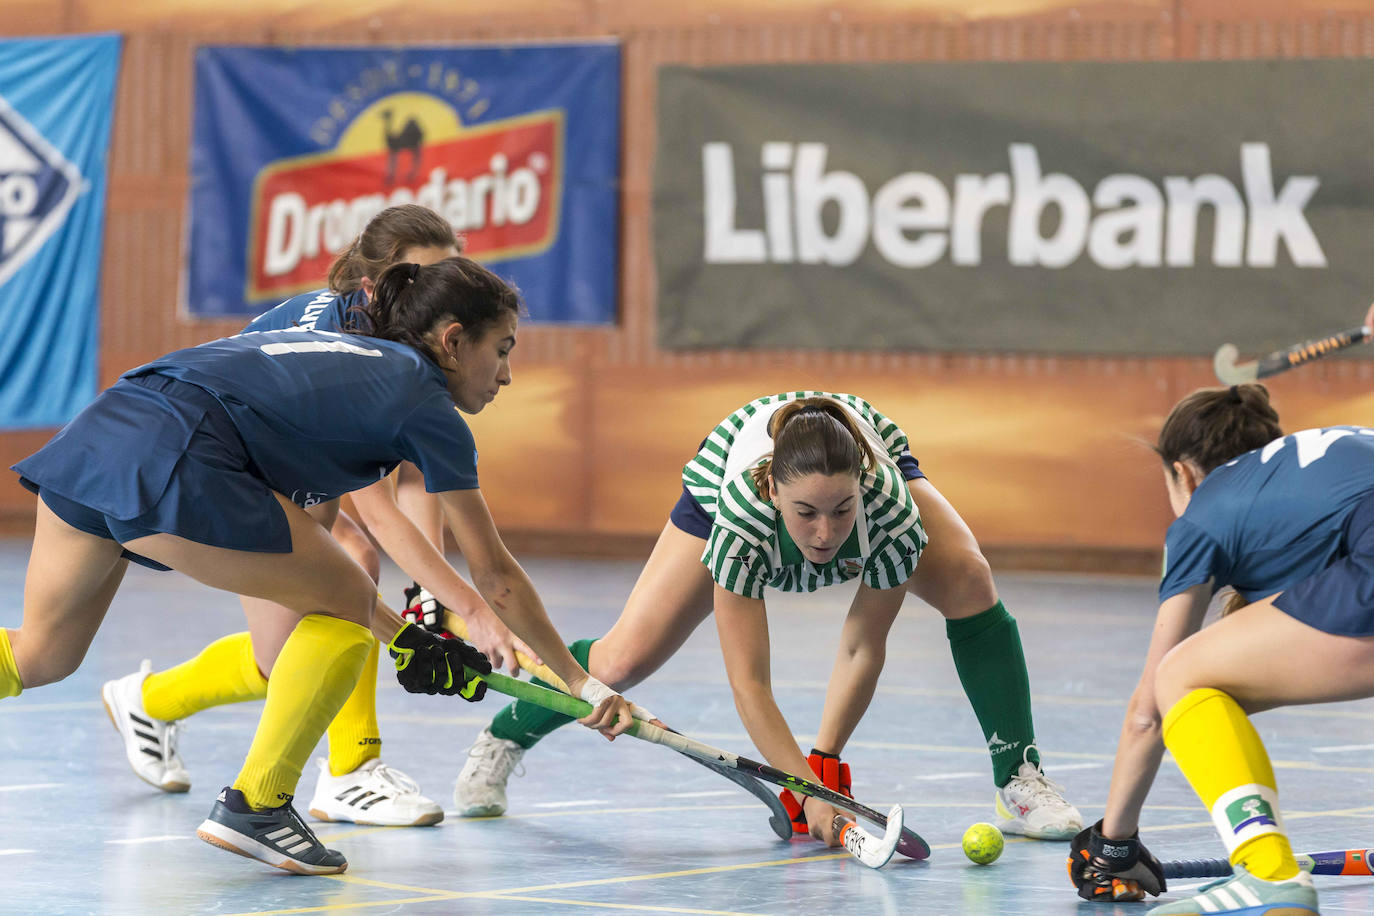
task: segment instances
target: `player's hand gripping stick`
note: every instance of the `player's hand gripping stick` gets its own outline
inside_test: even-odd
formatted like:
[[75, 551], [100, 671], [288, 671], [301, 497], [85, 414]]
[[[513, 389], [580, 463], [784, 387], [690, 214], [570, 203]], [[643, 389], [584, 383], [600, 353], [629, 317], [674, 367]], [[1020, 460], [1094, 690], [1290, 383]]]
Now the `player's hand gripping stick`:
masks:
[[[770, 810], [769, 826], [780, 839], [790, 839], [793, 831], [788, 812], [778, 797], [766, 789], [754, 778], [746, 774], [680, 751], [689, 759], [722, 776], [756, 797]], [[538, 664], [523, 653], [516, 651], [517, 661], [521, 668], [533, 676], [553, 685], [564, 693], [569, 693], [565, 683], [546, 665]], [[447, 608], [442, 608], [443, 626], [450, 632], [460, 637], [467, 636], [466, 624], [459, 615]]]
[[903, 808], [898, 804], [892, 807], [887, 816], [887, 825], [884, 835], [880, 838], [867, 833], [854, 822], [837, 813], [832, 822], [832, 829], [837, 833], [842, 844], [852, 855], [868, 867], [879, 869], [890, 860], [900, 841], [903, 828]]
[[[627, 732], [633, 737], [672, 748], [686, 754], [743, 772], [801, 794], [815, 797], [833, 806], [864, 818], [887, 831], [888, 818], [879, 812], [824, 786], [789, 774], [768, 765], [715, 748], [676, 732], [672, 732], [648, 722], [635, 720]], [[492, 672], [482, 677], [493, 690], [518, 699], [523, 699], [550, 710], [579, 718], [584, 717], [592, 711], [590, 705], [575, 697]], [[908, 828], [899, 825], [899, 839], [896, 849], [909, 859], [924, 860], [930, 856], [930, 847], [920, 836]]]

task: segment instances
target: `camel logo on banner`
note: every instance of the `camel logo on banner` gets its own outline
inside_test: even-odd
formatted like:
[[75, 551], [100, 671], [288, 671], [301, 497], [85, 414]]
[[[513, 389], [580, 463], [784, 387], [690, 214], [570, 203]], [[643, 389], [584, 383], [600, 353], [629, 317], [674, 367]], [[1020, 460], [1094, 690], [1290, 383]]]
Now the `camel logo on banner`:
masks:
[[[421, 204], [444, 216], [464, 238], [464, 252], [516, 281], [536, 319], [607, 323], [614, 315], [618, 117], [619, 63], [615, 45], [386, 51], [350, 50], [204, 49], [197, 58], [195, 157], [188, 306], [195, 315], [250, 315], [298, 293], [323, 286], [331, 264], [381, 209], [401, 203]], [[562, 237], [567, 219], [580, 228], [575, 246]]]
[[79, 171], [0, 95], [0, 285], [4, 284], [61, 226], [82, 188], [82, 177]]
[[317, 287], [335, 256], [350, 244], [372, 215], [394, 202], [415, 202], [441, 213], [465, 238], [465, 252], [483, 261], [500, 261], [547, 250], [555, 235], [562, 180], [562, 112], [555, 110], [490, 123], [464, 131], [458, 111], [424, 94], [402, 93], [380, 99], [350, 123], [331, 152], [292, 158], [270, 164], [259, 173], [252, 201], [248, 299], [284, 298]]

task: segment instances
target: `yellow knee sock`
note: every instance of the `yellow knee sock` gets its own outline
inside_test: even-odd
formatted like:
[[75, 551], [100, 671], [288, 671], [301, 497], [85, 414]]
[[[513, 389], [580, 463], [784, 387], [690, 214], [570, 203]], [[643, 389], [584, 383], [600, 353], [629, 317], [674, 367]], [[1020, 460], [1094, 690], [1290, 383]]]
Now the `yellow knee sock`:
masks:
[[373, 639], [368, 629], [345, 620], [319, 615], [304, 616], [285, 643], [275, 662], [260, 723], [244, 764], [233, 785], [255, 809], [278, 806], [293, 795], [305, 762], [357, 681]]
[[247, 631], [227, 636], [212, 643], [191, 659], [165, 671], [152, 673], [144, 682], [142, 694], [144, 709], [152, 717], [163, 720], [181, 719], [213, 706], [264, 698], [267, 694], [268, 683], [259, 670], [254, 657], [250, 635]]
[[1215, 689], [1198, 689], [1187, 694], [1169, 710], [1163, 721], [1163, 739], [1185, 776], [1209, 810], [1215, 825], [1227, 846], [1232, 864], [1243, 864], [1250, 873], [1266, 880], [1282, 880], [1296, 876], [1299, 870], [1286, 836], [1278, 806], [1275, 776], [1260, 737], [1234, 699]]
[[7, 630], [0, 627], [0, 698], [17, 696], [22, 692], [23, 686], [14, 657]]
[[356, 684], [343, 705], [328, 727], [329, 763], [332, 776], [338, 776], [352, 772], [365, 762], [379, 756], [381, 743], [376, 711], [377, 671], [379, 655], [379, 645], [375, 637]]

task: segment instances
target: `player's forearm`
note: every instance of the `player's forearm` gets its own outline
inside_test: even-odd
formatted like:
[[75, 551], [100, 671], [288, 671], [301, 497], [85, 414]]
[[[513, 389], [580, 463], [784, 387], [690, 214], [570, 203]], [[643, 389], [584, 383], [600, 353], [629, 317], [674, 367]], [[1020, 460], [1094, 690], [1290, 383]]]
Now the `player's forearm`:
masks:
[[793, 775], [814, 780], [814, 774], [777, 706], [770, 689], [766, 684], [750, 683], [742, 685], [732, 684], [736, 708], [754, 745], [770, 765]]
[[852, 653], [842, 647], [836, 660], [827, 689], [825, 704], [815, 747], [828, 753], [839, 755], [871, 702], [884, 664], [884, 651], [867, 647]]
[[564, 682], [574, 695], [578, 694], [587, 673], [570, 653], [550, 619], [532, 583], [522, 569], [512, 561], [512, 568], [473, 571], [474, 584], [491, 609], [510, 630], [536, 653]]
[[385, 648], [390, 643], [400, 629], [405, 625], [405, 621], [395, 612], [379, 600], [375, 606], [371, 621], [371, 632]]
[[1103, 836], [1112, 839], [1124, 839], [1138, 831], [1140, 814], [1162, 759], [1164, 749], [1159, 721], [1151, 700], [1146, 703], [1138, 703], [1139, 690], [1129, 703], [1116, 754], [1103, 823]]

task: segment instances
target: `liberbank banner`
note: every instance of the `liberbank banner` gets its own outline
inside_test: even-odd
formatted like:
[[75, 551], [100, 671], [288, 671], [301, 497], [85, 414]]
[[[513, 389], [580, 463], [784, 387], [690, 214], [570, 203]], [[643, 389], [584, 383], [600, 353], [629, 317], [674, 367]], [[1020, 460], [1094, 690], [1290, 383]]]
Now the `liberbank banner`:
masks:
[[1165, 63], [793, 65], [660, 69], [654, 213], [660, 340], [668, 347], [790, 347], [1210, 354], [1221, 341], [1256, 350], [1352, 325], [1374, 296], [1374, 122], [1356, 117], [1374, 91], [1374, 60]]
[[186, 307], [200, 317], [249, 317], [297, 293], [323, 286], [330, 264], [379, 210], [395, 204], [418, 203], [440, 212], [466, 239], [465, 251], [520, 285], [533, 319], [604, 324], [615, 317], [619, 150], [619, 46], [601, 42], [553, 46], [308, 49], [208, 47], [197, 52]]

